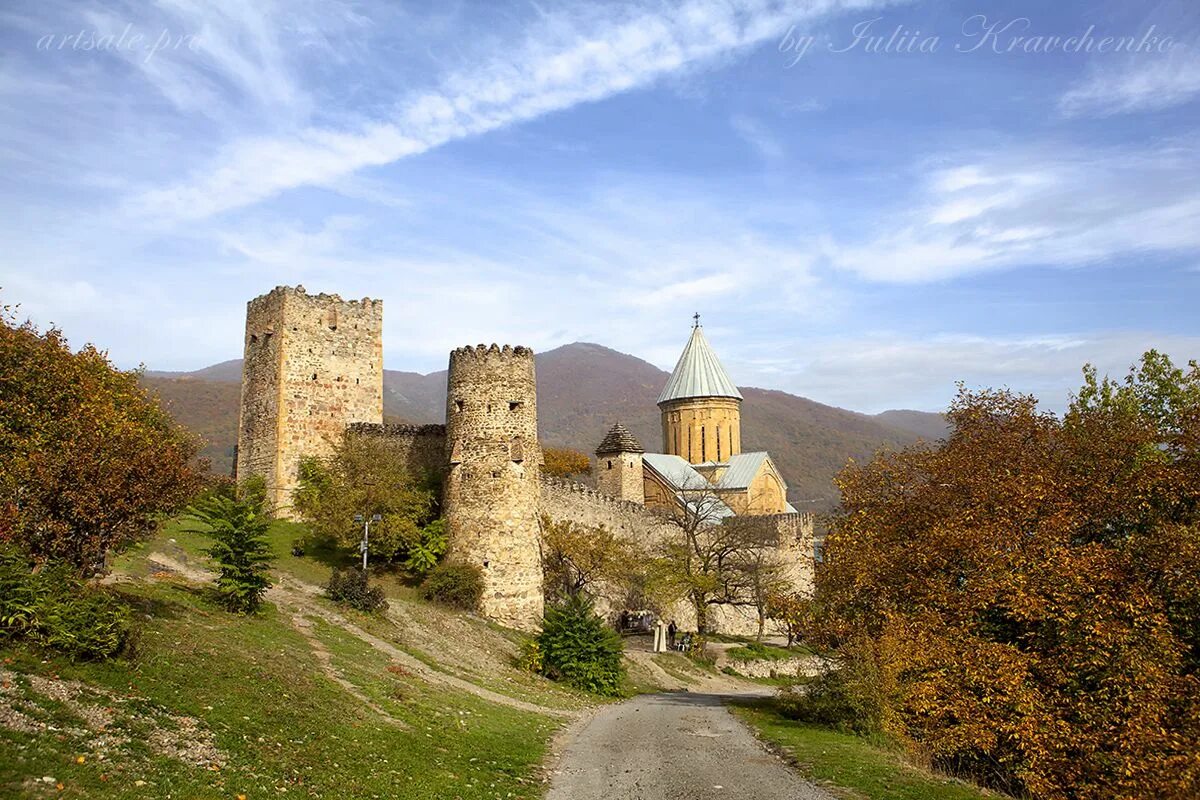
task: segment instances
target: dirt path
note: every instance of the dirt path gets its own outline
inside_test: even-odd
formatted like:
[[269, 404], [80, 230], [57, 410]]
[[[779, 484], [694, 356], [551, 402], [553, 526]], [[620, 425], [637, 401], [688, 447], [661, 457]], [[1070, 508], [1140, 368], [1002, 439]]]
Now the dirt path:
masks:
[[[437, 670], [385, 640], [362, 629], [340, 614], [318, 603], [321, 588], [289, 576], [277, 576], [275, 583], [266, 596], [283, 611], [291, 615], [295, 625], [298, 618], [316, 617], [338, 627], [383, 653], [410, 673], [428, 682], [446, 686], [463, 691], [493, 703], [534, 713], [563, 718], [577, 718], [579, 712], [542, 706], [495, 692], [463, 679]], [[153, 552], [147, 558], [152, 562], [195, 582], [211, 582], [215, 577], [215, 573], [195, 567], [160, 552]], [[327, 649], [313, 646], [321, 643], [313, 636], [310, 623], [307, 629], [299, 629], [309, 642], [320, 665], [340, 685], [346, 687], [347, 681], [333, 670]], [[361, 694], [356, 689], [350, 692], [359, 699]]]
[[641, 696], [617, 705], [605, 707], [568, 729], [557, 768], [553, 770], [549, 800], [632, 800], [645, 797], [657, 800], [704, 800], [711, 797], [726, 800], [836, 800], [828, 793], [804, 780], [777, 757], [766, 750], [724, 706], [722, 696], [710, 694], [672, 693]]

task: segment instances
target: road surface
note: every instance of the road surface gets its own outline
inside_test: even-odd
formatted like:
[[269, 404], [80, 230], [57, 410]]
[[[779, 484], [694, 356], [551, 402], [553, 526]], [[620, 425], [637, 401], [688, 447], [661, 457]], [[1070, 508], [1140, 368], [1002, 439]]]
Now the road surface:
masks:
[[808, 782], [767, 751], [723, 705], [719, 695], [680, 692], [641, 696], [620, 704], [608, 706], [569, 731], [551, 783], [549, 800], [707, 800], [834, 800], [833, 796]]

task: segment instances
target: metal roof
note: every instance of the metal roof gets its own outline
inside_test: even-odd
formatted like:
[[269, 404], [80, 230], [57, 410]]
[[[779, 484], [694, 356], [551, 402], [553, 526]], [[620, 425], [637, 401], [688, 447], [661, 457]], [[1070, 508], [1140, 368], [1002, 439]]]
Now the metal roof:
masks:
[[684, 459], [675, 455], [656, 453], [644, 453], [643, 462], [649, 465], [674, 488], [698, 490], [711, 486], [707, 480]]
[[728, 467], [722, 474], [716, 485], [718, 489], [746, 489], [757, 474], [768, 457], [767, 452], [750, 452], [732, 456], [728, 461]]
[[741, 400], [742, 396], [731, 380], [704, 336], [701, 328], [697, 322], [674, 370], [657, 401], [661, 403], [673, 400], [698, 397], [729, 397]]
[[712, 488], [706, 479], [685, 460], [678, 456], [658, 453], [646, 453], [643, 457], [644, 464], [648, 465], [675, 489], [675, 497], [681, 504], [689, 504], [694, 507], [703, 502], [707, 508], [702, 509], [708, 517], [714, 520], [734, 516], [734, 512], [723, 501], [711, 494], [700, 498], [688, 498], [688, 493]]

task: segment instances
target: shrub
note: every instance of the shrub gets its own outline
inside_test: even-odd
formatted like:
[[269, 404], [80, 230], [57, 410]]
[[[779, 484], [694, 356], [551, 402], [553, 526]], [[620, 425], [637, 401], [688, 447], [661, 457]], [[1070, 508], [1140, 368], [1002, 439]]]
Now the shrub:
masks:
[[614, 695], [618, 693], [622, 674], [621, 664], [622, 644], [619, 636], [595, 613], [591, 602], [581, 595], [574, 595], [560, 605], [551, 606], [547, 609], [542, 632], [537, 639], [543, 660], [542, 673], [553, 679], [564, 681], [577, 688], [603, 695]]
[[539, 674], [543, 672], [544, 664], [543, 656], [539, 642], [535, 639], [524, 641], [517, 659], [517, 665], [518, 669], [528, 672]]
[[328, 597], [333, 600], [364, 612], [372, 613], [386, 609], [388, 605], [383, 592], [378, 586], [369, 586], [367, 573], [356, 567], [345, 569], [334, 569], [325, 590]]
[[473, 611], [478, 609], [484, 589], [482, 571], [474, 565], [443, 563], [433, 568], [421, 585], [422, 596], [426, 599], [456, 608]]
[[124, 648], [132, 634], [132, 620], [129, 608], [107, 590], [89, 585], [80, 579], [68, 565], [60, 565], [35, 571], [35, 563], [15, 548], [0, 548], [0, 639], [26, 639], [46, 646], [81, 660], [97, 660], [112, 657]]
[[438, 561], [445, 552], [448, 546], [448, 540], [443, 519], [438, 518], [421, 528], [417, 539], [410, 545], [404, 562], [405, 568], [415, 575], [425, 575], [437, 565]]
[[204, 497], [189, 509], [189, 515], [202, 525], [195, 530], [211, 538], [215, 542], [206, 552], [221, 565], [217, 583], [217, 593], [225, 607], [234, 612], [249, 613], [256, 611], [266, 590], [271, 584], [266, 574], [273, 560], [273, 555], [265, 539], [270, 519], [263, 507], [262, 498], [250, 494], [239, 499], [218, 495]]
[[833, 727], [837, 729], [867, 735], [878, 734], [881, 730], [881, 709], [874, 693], [866, 690], [867, 682], [863, 680], [865, 676], [852, 673], [849, 667], [840, 670], [827, 671], [804, 686], [784, 686], [776, 695], [775, 704], [780, 715], [786, 718]]
[[129, 607], [105, 590], [94, 589], [80, 593], [73, 591], [64, 594], [50, 607], [45, 616], [43, 640], [48, 646], [80, 659], [99, 659], [106, 658], [120, 651], [128, 640], [133, 625]]

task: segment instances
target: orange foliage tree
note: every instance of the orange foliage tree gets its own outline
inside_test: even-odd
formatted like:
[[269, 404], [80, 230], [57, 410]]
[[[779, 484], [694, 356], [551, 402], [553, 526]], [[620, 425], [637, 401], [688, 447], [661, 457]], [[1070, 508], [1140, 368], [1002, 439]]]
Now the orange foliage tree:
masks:
[[543, 453], [544, 457], [543, 470], [544, 474], [555, 477], [566, 477], [574, 475], [586, 475], [591, 473], [591, 463], [589, 457], [584, 453], [568, 448], [546, 447]]
[[844, 504], [832, 521], [818, 575], [818, 643], [844, 650], [849, 674], [871, 674], [882, 727], [930, 752], [937, 763], [1017, 794], [1041, 798], [1186, 798], [1200, 793], [1200, 368], [1180, 369], [1152, 350], [1122, 383], [1099, 379], [1086, 367], [1085, 384], [1061, 418], [1038, 410], [1035, 399], [1005, 391], [961, 392], [948, 413], [953, 432], [941, 447], [879, 454], [869, 464], [850, 464], [838, 478]]
[[172, 421], [165, 411], [138, 385], [138, 373], [116, 370], [104, 354], [89, 345], [74, 353], [56, 328], [40, 333], [30, 324], [16, 325], [10, 318], [0, 318], [0, 541], [15, 543], [38, 557], [66, 561], [86, 575], [100, 569], [107, 553], [151, 533], [157, 515], [177, 509], [199, 488], [199, 477], [193, 462], [199, 443]]

